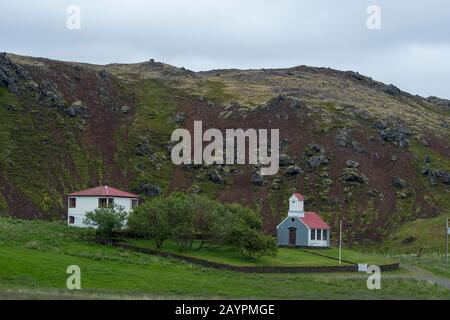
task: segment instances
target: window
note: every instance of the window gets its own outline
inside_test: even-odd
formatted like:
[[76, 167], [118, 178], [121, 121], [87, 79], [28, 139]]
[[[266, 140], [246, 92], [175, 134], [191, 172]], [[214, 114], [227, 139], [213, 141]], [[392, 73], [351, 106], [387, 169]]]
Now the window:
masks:
[[322, 240], [322, 231], [323, 230], [319, 229], [317, 231], [317, 240]]
[[326, 241], [327, 241], [327, 230], [323, 230], [323, 240]]
[[311, 233], [310, 240], [315, 240], [316, 238], [316, 229], [311, 229]]
[[132, 200], [131, 205], [131, 207], [134, 208], [138, 206], [138, 204], [139, 204], [137, 199], [132, 199], [131, 202]]
[[104, 208], [110, 206], [112, 206], [114, 203], [114, 199], [112, 198], [99, 198], [98, 203], [98, 207], [100, 208]]
[[75, 222], [75, 217], [73, 216], [69, 216], [69, 224], [74, 224]]
[[69, 208], [76, 208], [76, 198], [69, 198]]

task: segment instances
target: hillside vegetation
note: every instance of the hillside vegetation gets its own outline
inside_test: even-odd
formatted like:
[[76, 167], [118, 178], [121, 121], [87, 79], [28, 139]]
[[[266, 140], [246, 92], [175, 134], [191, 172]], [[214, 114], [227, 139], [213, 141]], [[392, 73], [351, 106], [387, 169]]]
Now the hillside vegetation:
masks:
[[[425, 98], [409, 94], [392, 85], [386, 85], [354, 72], [302, 66], [286, 69], [246, 70], [216, 70], [197, 73], [150, 60], [139, 64], [114, 64], [102, 66], [19, 56], [11, 54], [0, 54], [0, 216], [57, 219], [64, 217], [66, 204], [65, 195], [75, 190], [106, 184], [136, 192], [147, 198], [178, 190], [202, 194], [226, 202], [239, 202], [260, 212], [265, 232], [272, 233], [287, 211], [287, 198], [294, 189], [307, 196], [306, 209], [316, 211], [331, 225], [333, 234], [340, 219], [344, 221], [344, 241], [349, 245], [369, 245], [391, 239], [398, 250], [425, 247], [443, 252], [443, 232], [436, 234], [450, 213], [450, 102], [436, 97]], [[281, 170], [276, 176], [261, 177], [258, 169], [251, 166], [174, 166], [170, 160], [170, 135], [175, 128], [182, 127], [193, 130], [193, 120], [202, 120], [204, 128], [279, 128], [281, 139]]]

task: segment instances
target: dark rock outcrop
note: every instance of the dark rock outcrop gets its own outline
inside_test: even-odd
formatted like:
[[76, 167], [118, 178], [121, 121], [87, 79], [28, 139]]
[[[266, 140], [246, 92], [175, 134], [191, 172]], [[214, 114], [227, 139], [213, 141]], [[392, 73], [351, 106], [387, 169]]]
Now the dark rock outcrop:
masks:
[[384, 86], [386, 87], [382, 90], [386, 93], [393, 96], [399, 96], [401, 94], [401, 90], [399, 88], [392, 84], [388, 84], [390, 85]]
[[308, 162], [309, 167], [313, 168], [328, 164], [329, 160], [328, 159], [325, 155], [316, 155], [318, 156], [313, 156], [311, 157], [307, 160]]
[[184, 112], [180, 112], [176, 114], [175, 118], [175, 122], [178, 124], [182, 124], [186, 121], [187, 117], [186, 113]]
[[359, 162], [352, 160], [347, 160], [346, 162], [346, 166], [349, 168], [358, 168], [359, 166]]
[[370, 181], [369, 180], [363, 173], [358, 172], [358, 170], [353, 168], [346, 168], [341, 172], [340, 176], [341, 180], [345, 183], [349, 183], [366, 184]]
[[225, 180], [224, 179], [216, 169], [213, 169], [209, 171], [208, 176], [210, 180], [214, 183], [219, 184], [224, 184], [225, 182]]
[[348, 148], [353, 150], [356, 152], [363, 152], [363, 149], [358, 142], [353, 139], [351, 135], [351, 130], [346, 129], [342, 129], [336, 136], [335, 139], [336, 145], [337, 145], [343, 148]]
[[89, 108], [86, 106], [80, 101], [74, 101], [70, 106], [65, 109], [65, 114], [70, 117], [79, 117], [84, 119], [89, 118], [90, 114], [89, 112]]
[[399, 189], [405, 189], [410, 188], [410, 184], [406, 181], [397, 176], [395, 176], [392, 181], [393, 186]]
[[382, 198], [384, 197], [383, 193], [382, 193], [379, 191], [375, 189], [372, 189], [367, 192], [367, 194], [368, 196], [374, 198], [378, 198], [376, 197]]
[[146, 182], [142, 182], [137, 190], [137, 192], [146, 196], [152, 197], [159, 196], [161, 193], [161, 189], [157, 186]]
[[305, 160], [309, 167], [310, 168], [314, 168], [319, 167], [319, 166], [328, 164], [329, 160], [323, 147], [317, 144], [309, 144], [305, 149], [303, 154]]
[[374, 125], [374, 129], [375, 128], [379, 131], [380, 138], [383, 143], [392, 143], [402, 149], [408, 148], [410, 144], [409, 137], [415, 134], [411, 130], [404, 126], [395, 122], [388, 123], [385, 119], [381, 121], [377, 121]]
[[66, 111], [65, 102], [62, 95], [59, 91], [56, 84], [50, 80], [43, 80], [37, 89], [37, 94], [40, 102], [50, 107], [59, 109], [60, 111]]
[[259, 170], [257, 170], [253, 172], [251, 177], [251, 181], [254, 185], [261, 186], [262, 186], [266, 184], [266, 182], [264, 178], [260, 173]]
[[303, 171], [300, 167], [296, 166], [288, 166], [284, 172], [285, 175], [290, 176], [294, 176], [303, 173]]
[[125, 114], [129, 113], [130, 109], [131, 108], [126, 105], [125, 105], [121, 107], [120, 107], [119, 111], [123, 114]]
[[294, 164], [294, 160], [289, 155], [285, 154], [281, 154], [279, 158], [279, 165], [282, 166], [287, 166], [292, 165]]
[[136, 146], [135, 150], [135, 154], [138, 156], [150, 156], [153, 154], [153, 150], [151, 146], [149, 138], [145, 137], [144, 137], [140, 143]]
[[0, 53], [0, 86], [6, 87], [10, 92], [16, 94], [20, 92], [19, 82], [23, 80], [31, 80], [29, 73], [24, 69], [11, 61], [9, 57], [4, 53]]
[[428, 166], [425, 166], [423, 170], [423, 174], [429, 178], [431, 185], [435, 185], [439, 183], [450, 185], [450, 172], [445, 171], [441, 169], [433, 169]]

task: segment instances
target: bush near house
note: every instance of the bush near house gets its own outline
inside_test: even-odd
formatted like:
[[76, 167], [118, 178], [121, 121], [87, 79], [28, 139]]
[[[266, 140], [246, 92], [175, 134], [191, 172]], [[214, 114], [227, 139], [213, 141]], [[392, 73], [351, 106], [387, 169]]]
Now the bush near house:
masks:
[[191, 196], [181, 193], [174, 193], [165, 198], [157, 198], [147, 202], [135, 209], [130, 216], [128, 222], [129, 231], [135, 235], [154, 240], [157, 248], [161, 247], [166, 240], [176, 241], [179, 252], [190, 249], [197, 250], [223, 244], [230, 245], [240, 252], [244, 258], [255, 260], [264, 255], [272, 255], [276, 253], [276, 245], [274, 239], [261, 231], [261, 218], [252, 210], [236, 204], [223, 204], [198, 195]]
[[84, 223], [91, 226], [97, 227], [97, 236], [106, 239], [111, 239], [121, 231], [126, 225], [126, 221], [128, 214], [122, 206], [115, 205], [111, 205], [103, 208], [98, 208], [92, 211], [86, 213], [86, 216], [84, 220]]

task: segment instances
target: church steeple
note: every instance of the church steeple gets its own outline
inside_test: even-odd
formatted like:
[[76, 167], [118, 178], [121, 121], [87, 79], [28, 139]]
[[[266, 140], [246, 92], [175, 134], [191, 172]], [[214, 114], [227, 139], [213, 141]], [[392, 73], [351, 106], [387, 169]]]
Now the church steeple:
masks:
[[294, 193], [289, 199], [289, 207], [288, 216], [297, 217], [304, 217], [304, 197], [299, 193]]

